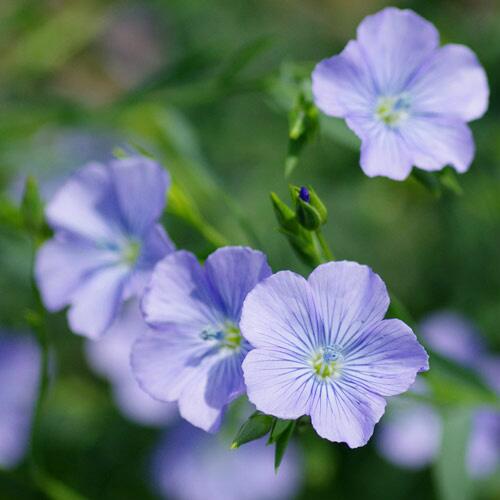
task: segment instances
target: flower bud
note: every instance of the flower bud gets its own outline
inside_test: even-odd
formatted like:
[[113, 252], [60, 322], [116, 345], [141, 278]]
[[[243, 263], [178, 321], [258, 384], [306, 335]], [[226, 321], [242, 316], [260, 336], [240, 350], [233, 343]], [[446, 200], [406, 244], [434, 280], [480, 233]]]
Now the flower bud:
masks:
[[290, 186], [291, 195], [296, 207], [296, 215], [299, 222], [302, 226], [308, 230], [313, 231], [317, 230], [320, 226], [326, 222], [327, 214], [326, 208], [312, 188], [304, 186], [300, 187], [294, 186]]

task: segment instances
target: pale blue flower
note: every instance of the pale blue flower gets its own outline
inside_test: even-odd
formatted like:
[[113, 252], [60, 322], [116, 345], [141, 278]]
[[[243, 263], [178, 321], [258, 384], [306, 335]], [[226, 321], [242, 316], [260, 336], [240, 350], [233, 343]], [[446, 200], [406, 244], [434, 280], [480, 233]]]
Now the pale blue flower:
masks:
[[384, 176], [401, 181], [408, 176], [413, 166], [429, 171], [440, 170], [450, 163], [459, 173], [468, 170], [474, 156], [474, 141], [467, 123], [481, 117], [487, 109], [489, 92], [486, 74], [472, 51], [463, 45], [451, 44], [439, 47], [439, 33], [433, 25], [412, 11], [389, 7], [364, 19], [358, 27], [356, 40], [350, 41], [340, 55], [319, 62], [312, 75], [314, 102], [325, 114], [346, 119], [347, 124], [361, 140], [361, 167], [368, 176]]

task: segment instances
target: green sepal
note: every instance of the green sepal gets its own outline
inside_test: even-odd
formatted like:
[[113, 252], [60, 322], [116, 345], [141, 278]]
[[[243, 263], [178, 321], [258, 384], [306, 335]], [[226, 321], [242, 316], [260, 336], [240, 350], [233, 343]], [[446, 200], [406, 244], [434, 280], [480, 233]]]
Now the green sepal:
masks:
[[272, 444], [277, 442], [280, 437], [288, 428], [294, 421], [292, 420], [285, 420], [276, 418], [273, 424], [271, 431], [269, 435], [268, 444]]
[[275, 472], [277, 472], [282, 461], [290, 440], [292, 436], [296, 426], [296, 420], [290, 421], [282, 421], [288, 424], [283, 424], [284, 428], [280, 433], [275, 442], [275, 458], [274, 462]]
[[273, 426], [274, 417], [262, 413], [256, 410], [240, 428], [231, 445], [231, 449], [235, 449], [246, 443], [256, 440], [268, 434]]
[[276, 193], [272, 192], [271, 191], [270, 196], [273, 207], [279, 226], [283, 229], [287, 231], [294, 232], [299, 229], [299, 222], [297, 221], [295, 212], [285, 203], [280, 199]]

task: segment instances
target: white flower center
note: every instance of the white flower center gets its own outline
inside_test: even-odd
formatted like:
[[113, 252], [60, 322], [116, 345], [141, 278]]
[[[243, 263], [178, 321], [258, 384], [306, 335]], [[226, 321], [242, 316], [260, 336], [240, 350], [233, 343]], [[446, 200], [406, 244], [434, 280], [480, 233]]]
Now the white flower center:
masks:
[[336, 345], [329, 345], [321, 348], [314, 354], [310, 360], [310, 364], [316, 376], [323, 380], [330, 378], [337, 379], [340, 377], [343, 365], [344, 358], [340, 347]]
[[411, 104], [409, 94], [404, 93], [394, 96], [383, 96], [378, 99], [375, 110], [375, 117], [389, 127], [394, 128], [398, 126], [408, 118], [410, 113]]

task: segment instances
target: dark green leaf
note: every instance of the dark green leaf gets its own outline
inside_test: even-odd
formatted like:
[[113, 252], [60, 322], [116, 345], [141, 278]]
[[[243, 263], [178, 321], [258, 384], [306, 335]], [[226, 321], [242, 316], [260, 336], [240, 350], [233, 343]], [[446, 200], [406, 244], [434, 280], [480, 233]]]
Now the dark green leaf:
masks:
[[262, 413], [257, 411], [251, 415], [247, 421], [242, 425], [232, 443], [230, 448], [234, 449], [244, 444], [260, 438], [266, 435], [270, 431], [274, 421], [274, 417]]

